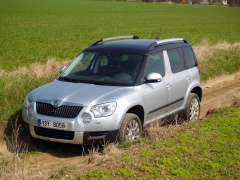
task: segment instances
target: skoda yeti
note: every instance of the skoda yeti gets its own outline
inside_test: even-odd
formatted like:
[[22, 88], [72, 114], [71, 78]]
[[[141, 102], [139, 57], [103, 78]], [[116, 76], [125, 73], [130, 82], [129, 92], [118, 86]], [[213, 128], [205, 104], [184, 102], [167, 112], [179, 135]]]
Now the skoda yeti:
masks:
[[24, 123], [30, 131], [31, 136], [45, 140], [67, 143], [78, 144], [87, 144], [113, 142], [117, 141], [121, 143], [127, 140], [134, 141], [140, 138], [144, 127], [155, 121], [162, 122], [176, 118], [176, 116], [192, 121], [198, 120], [200, 112], [200, 102], [202, 98], [202, 92], [198, 64], [192, 48], [189, 42], [185, 39], [180, 38], [160, 40], [161, 39], [140, 39], [136, 36], [120, 36], [99, 40], [81, 52], [69, 65], [61, 67], [59, 77], [55, 80], [30, 92], [27, 96], [24, 102], [22, 111]]

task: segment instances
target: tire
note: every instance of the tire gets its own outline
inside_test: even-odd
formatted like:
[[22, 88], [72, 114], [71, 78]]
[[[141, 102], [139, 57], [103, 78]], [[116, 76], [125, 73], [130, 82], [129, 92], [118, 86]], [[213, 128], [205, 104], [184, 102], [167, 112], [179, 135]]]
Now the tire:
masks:
[[194, 93], [190, 93], [188, 98], [185, 110], [183, 117], [185, 120], [190, 121], [194, 121], [199, 119], [200, 111], [200, 101], [198, 95]]
[[133, 142], [137, 140], [141, 137], [142, 133], [142, 125], [140, 119], [137, 115], [131, 113], [127, 113], [125, 116], [123, 121], [119, 130], [118, 139], [119, 142], [122, 143], [126, 141], [130, 141]]

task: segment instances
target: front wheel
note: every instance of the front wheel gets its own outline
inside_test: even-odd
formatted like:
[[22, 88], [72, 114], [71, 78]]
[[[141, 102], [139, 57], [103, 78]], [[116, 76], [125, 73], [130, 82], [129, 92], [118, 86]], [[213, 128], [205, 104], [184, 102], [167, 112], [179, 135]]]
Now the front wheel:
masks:
[[193, 121], [199, 119], [200, 111], [200, 101], [198, 95], [194, 93], [190, 93], [188, 98], [184, 114], [184, 119], [189, 121]]
[[132, 142], [137, 140], [141, 137], [142, 133], [142, 125], [140, 120], [138, 116], [134, 114], [130, 113], [127, 113], [125, 116], [120, 128], [118, 138], [119, 142], [122, 143], [126, 141], [130, 141]]

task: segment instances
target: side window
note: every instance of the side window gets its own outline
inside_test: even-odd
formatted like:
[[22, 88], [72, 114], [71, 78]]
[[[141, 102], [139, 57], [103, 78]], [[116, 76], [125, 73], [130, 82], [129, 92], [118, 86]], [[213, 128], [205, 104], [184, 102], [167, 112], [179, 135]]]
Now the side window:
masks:
[[188, 69], [196, 66], [197, 64], [196, 65], [196, 60], [194, 56], [193, 51], [191, 48], [192, 47], [183, 47], [182, 50], [185, 61], [186, 68]]
[[151, 73], [154, 72], [161, 74], [163, 78], [165, 75], [165, 68], [163, 58], [163, 53], [161, 52], [162, 53], [158, 53], [150, 54], [148, 57], [146, 69], [146, 76]]
[[100, 55], [98, 59], [99, 59], [99, 67], [102, 67], [107, 65], [108, 61], [107, 57], [104, 55]]
[[183, 57], [182, 54], [181, 49], [173, 49], [171, 50], [167, 50], [168, 55], [171, 67], [171, 69], [173, 73], [177, 73], [186, 69], [185, 68]]

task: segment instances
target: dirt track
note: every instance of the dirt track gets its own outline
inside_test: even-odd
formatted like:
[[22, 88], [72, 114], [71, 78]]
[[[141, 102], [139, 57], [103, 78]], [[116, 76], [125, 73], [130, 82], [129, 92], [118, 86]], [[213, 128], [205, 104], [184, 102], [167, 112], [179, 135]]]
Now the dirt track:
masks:
[[201, 110], [200, 119], [204, 118], [208, 110], [215, 109], [231, 105], [235, 98], [240, 96], [240, 73], [239, 73], [229, 76], [224, 76], [214, 79], [210, 80], [207, 82], [203, 84], [203, 97], [201, 105]]
[[[41, 151], [35, 154], [31, 154], [24, 158], [24, 166], [30, 174], [34, 172], [34, 177], [42, 178], [45, 179], [46, 175], [66, 167], [72, 166], [76, 168], [81, 168], [80, 165], [86, 163], [92, 157], [84, 156], [87, 152], [82, 151], [82, 146], [60, 144], [51, 142], [35, 140], [31, 139], [29, 143], [33, 146], [28, 148], [30, 149], [28, 150], [41, 149]], [[203, 119], [208, 111], [208, 110], [226, 106], [230, 105], [233, 101], [236, 96], [240, 97], [240, 73], [229, 76], [223, 76], [219, 78], [211, 80], [203, 84], [203, 97], [201, 105], [201, 111], [200, 118]], [[0, 161], [2, 162], [7, 160], [15, 154], [9, 152], [6, 147], [6, 143], [0, 143]], [[9, 167], [9, 171], [11, 171], [11, 167]], [[47, 174], [43, 174], [44, 171]], [[84, 172], [84, 169], [81, 170]], [[1, 172], [0, 177], [1, 179]]]

